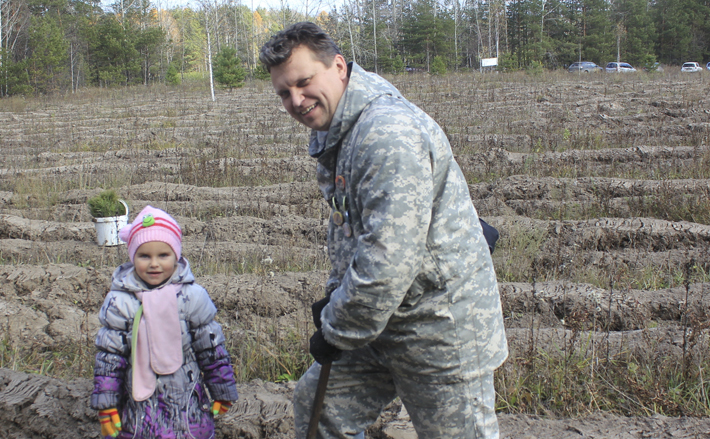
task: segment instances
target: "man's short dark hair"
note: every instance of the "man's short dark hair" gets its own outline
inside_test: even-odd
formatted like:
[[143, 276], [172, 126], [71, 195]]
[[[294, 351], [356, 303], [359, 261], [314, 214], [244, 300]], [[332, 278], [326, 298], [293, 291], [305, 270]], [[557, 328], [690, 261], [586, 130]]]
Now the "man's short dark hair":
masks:
[[315, 55], [319, 61], [323, 63], [326, 67], [330, 67], [336, 55], [341, 54], [340, 50], [328, 34], [315, 24], [310, 22], [300, 22], [294, 24], [272, 36], [272, 37], [261, 49], [259, 57], [261, 61], [270, 73], [271, 68], [279, 65], [287, 61], [291, 56], [293, 49], [303, 45], [308, 47]]

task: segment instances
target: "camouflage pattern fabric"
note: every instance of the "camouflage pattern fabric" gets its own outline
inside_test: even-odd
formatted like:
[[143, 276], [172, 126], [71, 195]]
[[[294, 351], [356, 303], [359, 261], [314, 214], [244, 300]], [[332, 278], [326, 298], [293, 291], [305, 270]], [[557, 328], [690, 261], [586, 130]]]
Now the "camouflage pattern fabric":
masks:
[[[436, 439], [452, 438], [461, 439], [495, 439], [499, 437], [498, 424], [494, 409], [495, 397], [492, 372], [473, 379], [451, 384], [422, 384], [382, 366], [379, 353], [366, 347], [351, 351], [346, 351], [342, 359], [333, 364], [318, 430], [317, 438], [358, 438], [357, 433], [363, 431], [377, 419], [378, 415], [396, 396], [400, 397], [410, 416], [419, 438]], [[312, 404], [321, 366], [315, 362], [298, 383], [294, 395], [294, 413], [296, 437], [302, 439], [306, 437]]]
[[[324, 338], [331, 344], [346, 351], [368, 347], [381, 368], [387, 370], [392, 382], [405, 381], [418, 384], [420, 391], [412, 401], [431, 396], [440, 404], [447, 394], [459, 397], [450, 390], [490, 375], [508, 356], [499, 292], [491, 257], [464, 177], [454, 158], [445, 134], [433, 119], [407, 100], [386, 80], [352, 63], [349, 84], [338, 105], [329, 132], [312, 132], [309, 153], [318, 159], [317, 173], [320, 189], [333, 209], [328, 234], [328, 250], [333, 268], [326, 286], [332, 298], [321, 314]], [[334, 388], [362, 379], [356, 370], [341, 374], [345, 359], [333, 364]], [[359, 397], [354, 393], [351, 399], [332, 400], [326, 410], [338, 411], [332, 404], [353, 404]], [[312, 368], [303, 381], [301, 392], [309, 393]], [[379, 379], [363, 385], [383, 388], [387, 382]], [[415, 427], [425, 429], [425, 419], [413, 420]], [[412, 417], [427, 412], [412, 409]], [[342, 433], [322, 437], [350, 437]], [[454, 434], [437, 437], [465, 437]]]

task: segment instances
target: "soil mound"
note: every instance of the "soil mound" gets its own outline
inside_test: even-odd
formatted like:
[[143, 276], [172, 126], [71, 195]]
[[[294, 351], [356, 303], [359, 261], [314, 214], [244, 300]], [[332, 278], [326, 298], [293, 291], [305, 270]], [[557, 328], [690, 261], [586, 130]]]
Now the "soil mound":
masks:
[[[324, 249], [330, 209], [314, 181], [315, 163], [307, 154], [308, 131], [283, 112], [267, 83], [252, 83], [233, 93], [219, 93], [215, 103], [198, 91], [140, 91], [32, 102], [19, 114], [0, 110], [0, 136], [3, 140], [0, 192], [0, 362], [0, 438], [98, 438], [98, 420], [88, 404], [97, 316], [115, 267], [127, 260], [125, 246], [99, 247], [86, 200], [106, 188], [114, 188], [129, 205], [131, 218], [148, 204], [169, 211], [184, 228], [183, 253], [216, 304], [240, 380], [240, 400], [218, 423], [218, 438], [293, 438], [292, 382], [271, 383], [252, 379], [256, 372], [273, 364], [275, 382], [297, 375], [299, 363], [307, 363], [307, 341], [312, 331], [310, 304], [322, 297], [330, 266]], [[644, 387], [639, 395], [613, 394], [627, 409], [612, 413], [590, 402], [568, 418], [556, 419], [554, 404], [533, 404], [543, 390], [528, 388], [522, 377], [533, 357], [598, 374], [597, 366], [621, 358], [657, 358], [659, 363], [686, 368], [707, 361], [710, 272], [710, 136], [704, 83], [670, 75], [531, 78], [515, 81], [503, 75], [472, 82], [469, 77], [391, 77], [404, 94], [439, 121], [447, 133], [479, 214], [502, 233], [493, 258], [499, 278], [511, 355], [500, 372], [510, 385], [500, 387], [500, 400], [510, 403], [499, 419], [504, 438], [710, 438], [710, 420], [705, 417], [664, 417], [652, 413], [705, 416], [708, 409], [689, 411], [670, 396], [672, 389]], [[396, 400], [367, 432], [368, 439], [412, 439], [416, 437], [405, 409]], [[649, 417], [624, 417], [621, 413], [649, 413]]]

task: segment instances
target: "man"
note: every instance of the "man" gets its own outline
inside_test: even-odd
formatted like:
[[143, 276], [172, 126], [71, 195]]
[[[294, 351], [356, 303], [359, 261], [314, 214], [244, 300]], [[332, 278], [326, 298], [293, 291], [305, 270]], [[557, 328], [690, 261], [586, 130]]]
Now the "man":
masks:
[[298, 23], [274, 35], [261, 49], [260, 59], [271, 74], [272, 84], [291, 117], [313, 129], [308, 152], [317, 159], [318, 184], [332, 210], [328, 233], [328, 249], [333, 268], [326, 285], [326, 298], [312, 305], [317, 331], [311, 339], [310, 350], [316, 361], [298, 383], [294, 395], [296, 437], [305, 437], [321, 364], [333, 361], [318, 433], [319, 438], [353, 438], [376, 420], [382, 409], [399, 395], [420, 438], [498, 438], [493, 372], [508, 357], [499, 293], [491, 257], [464, 177], [454, 159], [446, 135], [432, 119], [406, 99], [386, 80], [346, 61], [331, 38], [313, 23]]

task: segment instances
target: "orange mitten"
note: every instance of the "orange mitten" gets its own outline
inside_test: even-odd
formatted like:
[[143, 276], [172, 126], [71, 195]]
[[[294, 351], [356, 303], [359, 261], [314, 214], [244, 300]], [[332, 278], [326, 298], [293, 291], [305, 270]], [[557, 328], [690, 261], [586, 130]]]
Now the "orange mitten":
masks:
[[215, 417], [219, 415], [222, 415], [226, 413], [232, 405], [231, 402], [225, 401], [214, 401], [212, 408], [212, 412]]
[[110, 409], [102, 410], [99, 411], [99, 418], [101, 425], [101, 435], [105, 437], [117, 437], [118, 433], [121, 429], [121, 424], [120, 417], [117, 410], [114, 408]]

